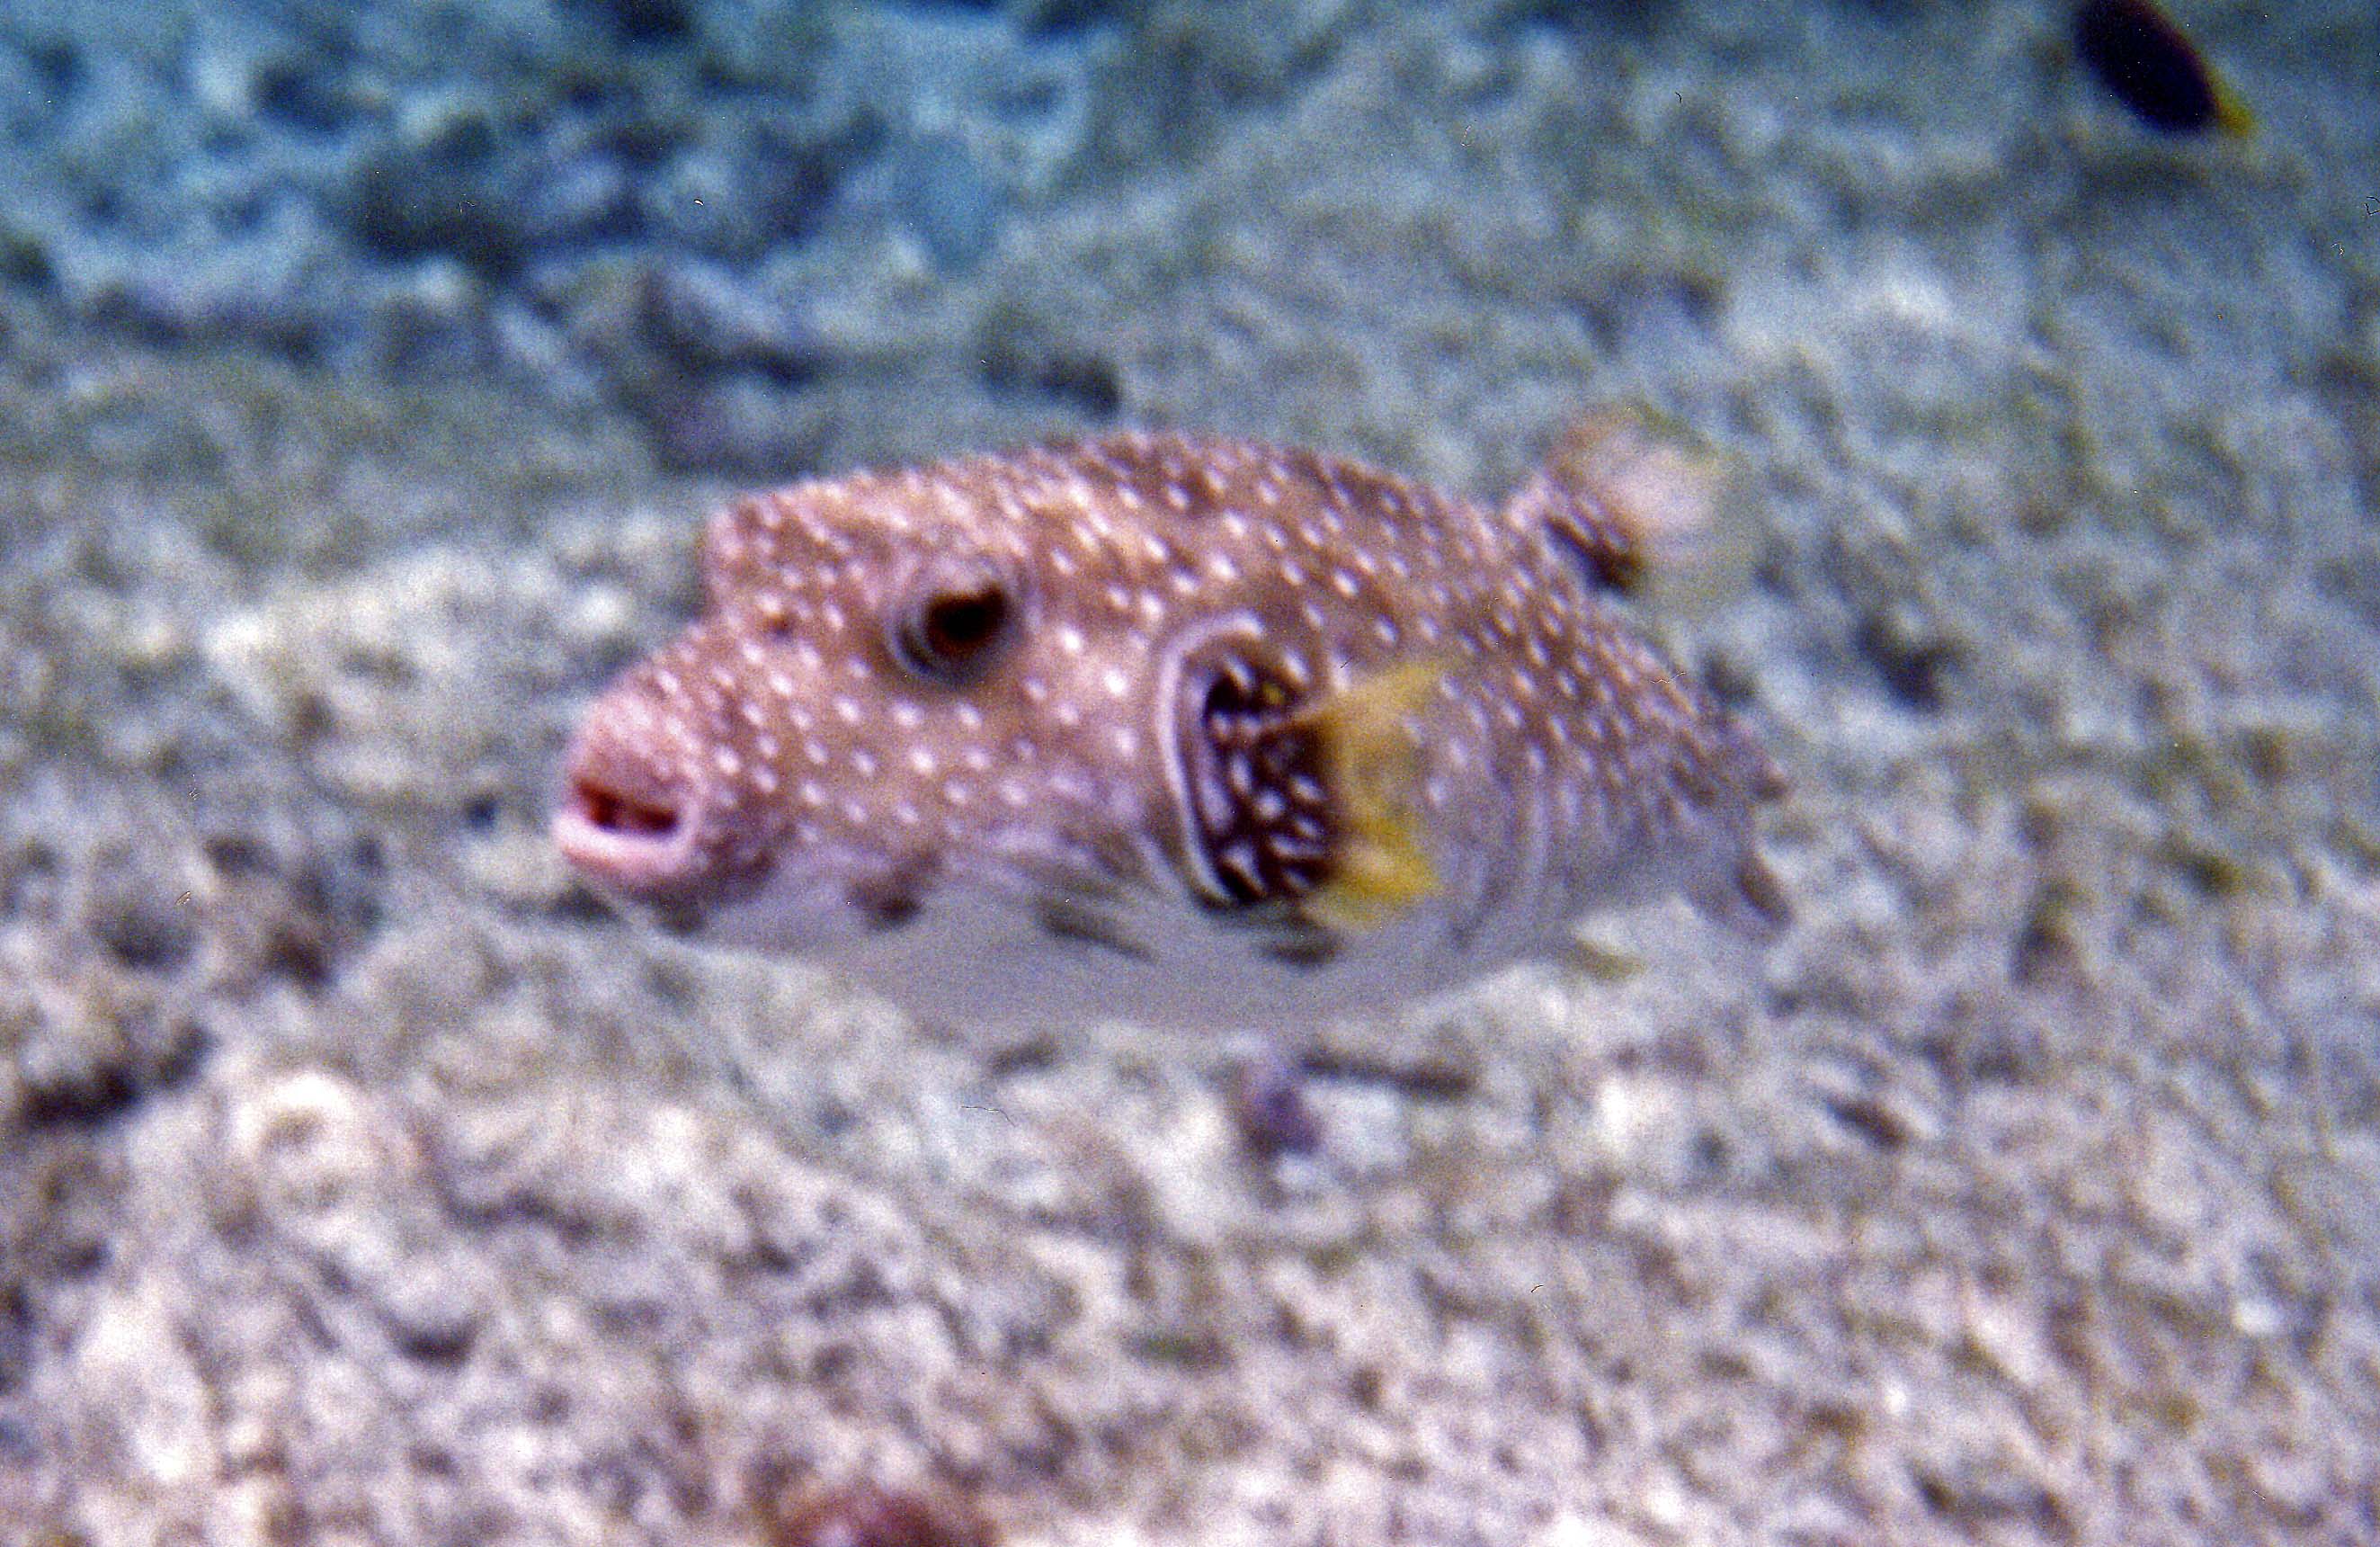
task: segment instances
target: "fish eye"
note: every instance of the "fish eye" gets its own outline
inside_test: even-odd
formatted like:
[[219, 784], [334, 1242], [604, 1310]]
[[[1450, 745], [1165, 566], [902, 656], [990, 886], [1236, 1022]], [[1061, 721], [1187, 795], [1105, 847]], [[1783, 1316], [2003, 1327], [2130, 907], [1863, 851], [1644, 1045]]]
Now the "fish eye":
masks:
[[995, 566], [981, 561], [932, 566], [919, 578], [912, 596], [895, 618], [892, 633], [892, 651], [903, 665], [917, 675], [949, 686], [970, 680], [987, 665], [1010, 628], [1016, 610], [1012, 585]]

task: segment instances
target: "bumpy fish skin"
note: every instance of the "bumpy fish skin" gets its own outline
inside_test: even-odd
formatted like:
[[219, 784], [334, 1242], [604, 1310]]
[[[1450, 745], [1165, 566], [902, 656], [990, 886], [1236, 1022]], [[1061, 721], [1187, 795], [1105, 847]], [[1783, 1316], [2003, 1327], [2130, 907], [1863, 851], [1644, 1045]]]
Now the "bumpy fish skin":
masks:
[[1435, 992], [1523, 956], [1560, 949], [1578, 914], [1678, 888], [1739, 922], [1767, 925], [1779, 908], [1751, 846], [1754, 810], [1780, 788], [1777, 767], [1719, 707], [1632, 625], [1609, 591], [1638, 557], [1574, 447], [1492, 511], [1328, 456], [1236, 442], [1133, 433], [904, 470], [808, 481], [737, 500], [710, 522], [702, 550], [707, 614], [613, 686], [592, 709], [572, 751], [554, 834], [565, 854], [598, 888], [685, 930], [829, 962], [923, 1015], [1002, 1025], [1113, 1013], [1149, 1022], [1267, 1029]]

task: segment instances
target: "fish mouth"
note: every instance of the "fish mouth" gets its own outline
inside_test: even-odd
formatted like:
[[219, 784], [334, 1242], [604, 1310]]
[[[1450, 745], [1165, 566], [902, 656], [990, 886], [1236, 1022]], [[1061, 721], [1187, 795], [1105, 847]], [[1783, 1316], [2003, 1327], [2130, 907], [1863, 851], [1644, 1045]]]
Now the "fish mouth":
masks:
[[710, 868], [700, 842], [700, 798], [676, 777], [608, 740], [595, 737], [581, 745], [573, 757], [551, 826], [552, 838], [566, 861], [589, 881], [609, 891], [641, 901], [666, 901], [684, 897], [701, 884]]

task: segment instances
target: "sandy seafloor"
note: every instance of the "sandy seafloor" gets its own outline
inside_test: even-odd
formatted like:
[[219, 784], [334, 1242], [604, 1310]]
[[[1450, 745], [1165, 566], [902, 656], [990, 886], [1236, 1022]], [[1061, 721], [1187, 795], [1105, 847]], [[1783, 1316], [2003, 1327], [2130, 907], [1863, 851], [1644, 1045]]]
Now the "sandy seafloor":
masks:
[[[830, 219], [718, 239], [643, 225], [516, 238], [308, 211], [301, 159], [271, 164], [298, 189], [234, 241], [95, 231], [130, 209], [164, 221], [225, 148], [304, 141], [311, 156], [401, 119], [400, 147], [459, 100], [517, 101], [534, 49], [375, 60], [171, 9], [10, 7], [11, 79], [32, 79], [50, 108], [15, 107], [0, 286], [0, 1542], [744, 1543], [777, 1484], [868, 1475], [968, 1493], [1013, 1543], [2345, 1543], [2380, 1541], [2380, 43], [2368, 6], [2177, 5], [2261, 116], [2249, 140], [2156, 139], [2075, 73], [2061, 6], [1967, 5], [1026, 7], [835, 13], [821, 43], [845, 91], [916, 89], [895, 61], [1000, 32], [1056, 51], [1057, 83], [916, 142], [982, 150], [997, 177], [925, 154], [940, 192], [903, 206], [873, 152], [850, 152]], [[1787, 765], [1793, 791], [1767, 824], [1799, 914], [1783, 940], [1748, 952], [1670, 905], [1590, 924], [1575, 960], [1400, 1017], [1345, 1025], [1311, 1096], [1329, 1131], [1321, 1152], [1277, 1164], [1235, 1143], [1216, 1088], [1217, 1045], [1123, 1024], [1000, 1044], [920, 1025], [797, 964], [703, 953], [608, 917], [565, 877], [541, 834], [563, 738], [593, 688], [693, 607], [692, 539], [706, 505], [738, 483], [1127, 422], [1253, 432], [1492, 496], [1579, 405], [1606, 398], [1661, 406], [1741, 461], [1757, 534], [1752, 583], [1714, 610], [1662, 622]], [[586, 6], [665, 70], [769, 7]], [[524, 301], [539, 264], [602, 245], [628, 252], [625, 303], [600, 262]], [[490, 26], [564, 27], [572, 9], [481, 7]]]

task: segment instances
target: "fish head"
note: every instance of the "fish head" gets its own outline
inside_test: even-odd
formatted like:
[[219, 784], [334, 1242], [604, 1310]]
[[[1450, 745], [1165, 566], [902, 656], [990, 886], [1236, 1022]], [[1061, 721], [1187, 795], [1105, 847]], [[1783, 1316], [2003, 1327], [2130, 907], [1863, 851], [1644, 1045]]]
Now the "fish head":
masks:
[[563, 855], [601, 891], [685, 930], [758, 948], [815, 953], [909, 925], [957, 898], [1034, 907], [1148, 884], [1163, 863], [1148, 806], [1157, 775], [1150, 705], [1165, 653], [1140, 614], [1107, 604], [1142, 592], [1111, 532], [1101, 540], [987, 468], [959, 468], [811, 483], [736, 502], [710, 522], [702, 551], [707, 611], [675, 640], [624, 674], [592, 706], [570, 751], [553, 831]]

